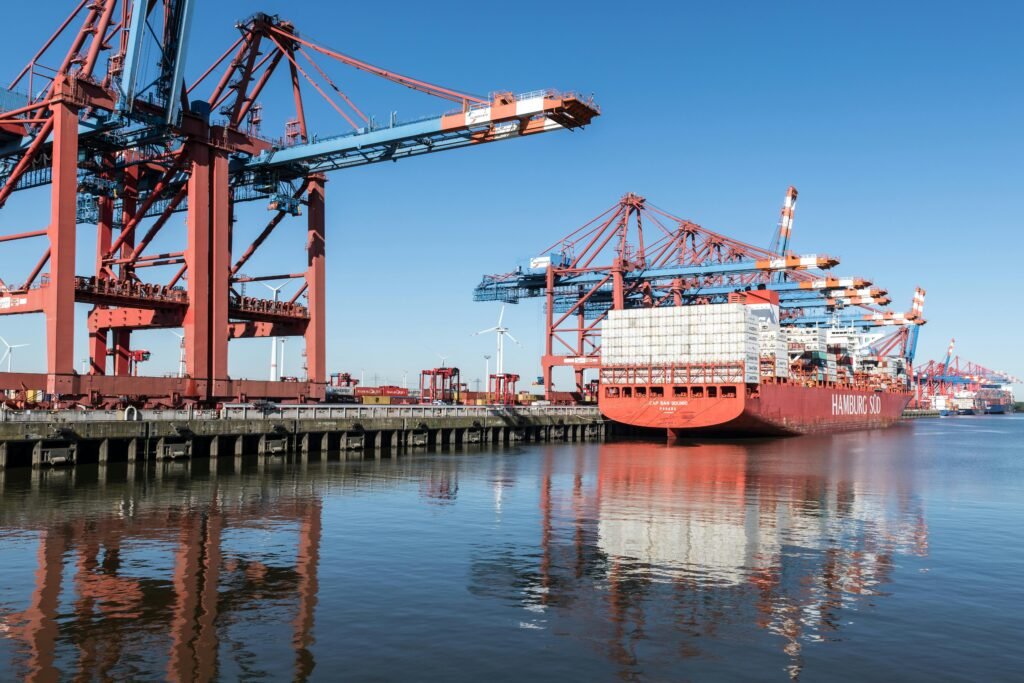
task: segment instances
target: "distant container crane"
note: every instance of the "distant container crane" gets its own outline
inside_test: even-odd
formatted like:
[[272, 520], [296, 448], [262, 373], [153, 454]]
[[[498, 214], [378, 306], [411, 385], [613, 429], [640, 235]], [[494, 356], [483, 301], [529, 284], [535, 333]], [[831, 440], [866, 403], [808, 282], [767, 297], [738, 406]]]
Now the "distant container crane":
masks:
[[962, 393], [975, 394], [984, 388], [1007, 388], [1021, 380], [1005, 372], [993, 370], [974, 362], [962, 359], [958, 355], [954, 355], [955, 339], [951, 339], [945, 358], [941, 361], [928, 361], [915, 371], [918, 404], [939, 408], [952, 405], [952, 400]]
[[[175, 405], [262, 397], [293, 401], [322, 400], [327, 382], [325, 351], [325, 176], [326, 172], [587, 125], [600, 113], [592, 101], [575, 94], [544, 90], [518, 95], [504, 91], [481, 98], [381, 68], [314, 42], [278, 16], [257, 13], [237, 25], [240, 35], [200, 77], [187, 84], [184, 76], [197, 0], [82, 0], [0, 96], [0, 208], [17, 191], [48, 185], [52, 188], [47, 228], [0, 237], [0, 243], [45, 238], [40, 258], [23, 282], [0, 282], [0, 315], [39, 313], [46, 315], [46, 373], [0, 373], [0, 389], [45, 389], [55, 405]], [[456, 111], [416, 121], [375, 123], [317, 61], [325, 59], [454, 104]], [[236, 380], [228, 374], [229, 339], [303, 336], [306, 350], [307, 382]], [[306, 268], [300, 272], [245, 276], [239, 271], [284, 220], [305, 213]], [[158, 328], [184, 329], [184, 377], [136, 377], [132, 371], [132, 332]], [[284, 79], [294, 110], [279, 139], [264, 137], [261, 99], [276, 73]], [[316, 92], [353, 129], [331, 137], [314, 135], [307, 120], [303, 86]], [[242, 250], [232, 241], [236, 205], [252, 201], [265, 201], [272, 215], [254, 241]], [[74, 371], [75, 303], [91, 304], [88, 320], [90, 368], [84, 376]], [[241, 283], [291, 279], [302, 283], [291, 299], [279, 301], [242, 295]], [[177, 211], [187, 214], [186, 242], [180, 249], [151, 254], [150, 245]], [[94, 272], [80, 276], [75, 261], [78, 224], [96, 225], [97, 249]], [[143, 280], [144, 268], [171, 267], [170, 280]], [[56, 44], [69, 43], [67, 53], [58, 54]], [[114, 358], [108, 374], [108, 349]]]
[[651, 205], [644, 197], [630, 193], [602, 213], [543, 250], [526, 265], [506, 274], [485, 275], [474, 291], [474, 300], [516, 303], [525, 298], [543, 297], [546, 302], [546, 328], [542, 383], [549, 398], [553, 391], [553, 369], [560, 366], [573, 368], [577, 393], [586, 392], [585, 370], [600, 366], [601, 325], [610, 310], [725, 302], [732, 293], [745, 288], [765, 287], [778, 292], [785, 324], [793, 326], [811, 326], [828, 322], [866, 332], [899, 326], [904, 358], [912, 359], [917, 327], [925, 323], [923, 316], [924, 289], [916, 289], [910, 312], [884, 310], [891, 301], [887, 291], [860, 277], [835, 277], [822, 272], [839, 264], [838, 258], [822, 255], [795, 255], [788, 251], [798, 190], [789, 186], [771, 249], [764, 249], [728, 237]]

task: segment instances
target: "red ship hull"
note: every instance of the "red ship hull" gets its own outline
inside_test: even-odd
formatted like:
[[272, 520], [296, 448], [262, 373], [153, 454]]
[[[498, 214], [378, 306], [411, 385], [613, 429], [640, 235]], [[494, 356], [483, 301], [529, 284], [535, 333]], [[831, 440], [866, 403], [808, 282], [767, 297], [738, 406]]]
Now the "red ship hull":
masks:
[[605, 417], [624, 424], [648, 428], [663, 428], [676, 438], [690, 435], [749, 436], [794, 435], [811, 433], [888, 427], [899, 421], [912, 396], [910, 392], [878, 391], [837, 386], [809, 386], [781, 383], [767, 383], [759, 386], [756, 393], [747, 396], [744, 388], [724, 387], [700, 387], [700, 396], [692, 395], [695, 387], [687, 387], [683, 396], [676, 387], [653, 388], [657, 395], [641, 394], [610, 396], [604, 392], [598, 403]]

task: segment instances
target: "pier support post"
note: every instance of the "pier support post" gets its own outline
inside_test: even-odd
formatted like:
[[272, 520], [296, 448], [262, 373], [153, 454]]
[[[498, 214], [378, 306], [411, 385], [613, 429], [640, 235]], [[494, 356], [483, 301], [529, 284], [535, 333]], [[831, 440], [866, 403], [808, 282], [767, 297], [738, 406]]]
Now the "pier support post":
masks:
[[4, 470], [7, 466], [8, 454], [8, 444], [5, 442], [0, 443], [0, 470]]

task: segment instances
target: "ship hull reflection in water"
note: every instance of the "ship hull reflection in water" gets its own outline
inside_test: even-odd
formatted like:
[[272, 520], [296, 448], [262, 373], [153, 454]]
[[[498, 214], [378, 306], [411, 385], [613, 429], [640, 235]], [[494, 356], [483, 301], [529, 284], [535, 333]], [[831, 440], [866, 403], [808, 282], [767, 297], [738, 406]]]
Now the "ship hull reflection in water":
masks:
[[522, 605], [527, 627], [574, 634], [613, 663], [619, 676], [627, 680], [646, 673], [655, 679], [680, 671], [671, 664], [690, 659], [716, 662], [709, 668], [727, 681], [750, 674], [752, 658], [798, 678], [804, 667], [803, 651], [807, 644], [841, 640], [842, 624], [886, 594], [897, 555], [927, 557], [928, 537], [922, 504], [908, 490], [912, 472], [889, 466], [876, 468], [852, 455], [878, 436], [865, 433], [843, 435], [841, 444], [824, 437], [742, 444], [716, 443], [679, 447], [619, 443], [603, 445], [592, 459], [580, 453], [573, 461], [548, 452], [540, 476], [540, 556], [536, 566], [520, 561], [521, 553], [506, 547], [499, 556], [477, 557], [473, 590]]

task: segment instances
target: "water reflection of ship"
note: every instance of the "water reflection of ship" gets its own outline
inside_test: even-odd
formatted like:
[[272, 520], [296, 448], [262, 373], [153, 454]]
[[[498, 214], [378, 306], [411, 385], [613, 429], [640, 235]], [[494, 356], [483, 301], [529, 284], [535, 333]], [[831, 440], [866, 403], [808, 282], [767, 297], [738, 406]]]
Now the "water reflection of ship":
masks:
[[[80, 679], [124, 679], [153, 675], [154, 662], [164, 658], [168, 681], [209, 681], [221, 676], [220, 641], [231, 639], [231, 629], [255, 617], [254, 606], [289, 604], [294, 680], [305, 680], [314, 667], [311, 651], [321, 528], [321, 503], [317, 495], [294, 496], [283, 481], [269, 487], [266, 482], [233, 482], [227, 490], [214, 480], [188, 482], [187, 491], [172, 485], [150, 490], [127, 487], [92, 500], [85, 513], [63, 520], [53, 499], [37, 500], [38, 509], [25, 511], [4, 504], [0, 509], [0, 527], [38, 535], [34, 588], [25, 610], [0, 612], [0, 630], [17, 644], [19, 655], [4, 667], [26, 680], [47, 681], [65, 678], [73, 670]], [[236, 542], [225, 552], [225, 535], [253, 530], [278, 532], [287, 528], [295, 554], [286, 559], [264, 547], [240, 548]], [[243, 670], [254, 657], [250, 643], [230, 642], [234, 665]], [[169, 554], [170, 571], [154, 571], [152, 564]], [[68, 655], [63, 645], [70, 643], [76, 654]]]
[[[541, 485], [540, 561], [535, 566], [509, 556], [486, 561], [477, 568], [476, 587], [481, 593], [485, 575], [500, 564], [517, 568], [510, 575], [519, 603], [531, 612], [538, 625], [550, 624], [562, 632], [579, 627], [587, 640], [605, 643], [604, 650], [627, 678], [643, 667], [641, 641], [670, 638], [682, 657], [698, 655], [731, 630], [755, 627], [776, 635], [790, 674], [798, 677], [802, 667], [801, 651], [807, 643], [837, 638], [843, 612], [859, 608], [867, 596], [882, 595], [883, 586], [892, 581], [895, 554], [927, 555], [927, 532], [920, 504], [904, 490], [905, 481], [885, 481], [886, 474], [837, 471], [820, 452], [806, 454], [811, 441], [764, 443], [753, 456], [751, 446], [722, 444], [696, 447], [683, 458], [678, 451], [648, 444], [602, 445], [594, 458], [578, 457], [568, 472], [566, 462], [547, 459]], [[849, 434], [852, 442], [871, 438]]]

